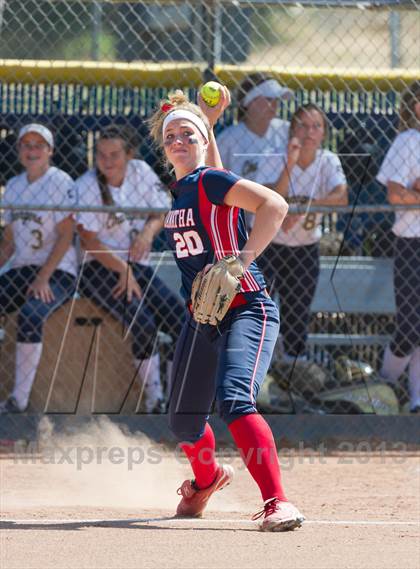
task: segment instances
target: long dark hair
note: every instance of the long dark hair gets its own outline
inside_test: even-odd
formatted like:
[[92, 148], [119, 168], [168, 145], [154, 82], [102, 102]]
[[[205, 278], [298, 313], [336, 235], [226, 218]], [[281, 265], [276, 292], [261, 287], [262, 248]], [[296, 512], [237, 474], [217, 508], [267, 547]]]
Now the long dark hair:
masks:
[[[115, 139], [122, 139], [124, 151], [128, 153], [137, 149], [138, 145], [138, 139], [135, 131], [131, 127], [115, 125], [109, 125], [101, 130], [97, 141]], [[96, 176], [101, 195], [103, 205], [114, 205], [114, 201], [105, 175], [96, 167]]]

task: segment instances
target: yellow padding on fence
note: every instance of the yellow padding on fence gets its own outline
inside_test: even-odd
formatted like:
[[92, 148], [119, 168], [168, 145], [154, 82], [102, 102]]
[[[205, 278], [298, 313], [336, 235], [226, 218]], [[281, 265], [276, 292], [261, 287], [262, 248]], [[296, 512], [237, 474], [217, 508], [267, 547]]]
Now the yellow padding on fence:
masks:
[[[83, 61], [4, 60], [0, 60], [0, 80], [9, 83], [76, 83], [89, 86], [104, 85], [127, 86], [149, 88], [174, 88], [182, 86], [198, 86], [202, 81], [202, 73], [206, 66], [187, 63], [134, 63]], [[299, 88], [329, 90], [372, 90], [376, 89], [400, 91], [415, 80], [420, 79], [420, 72], [402, 69], [382, 70], [339, 69], [333, 70], [326, 68], [291, 68], [222, 65], [216, 66], [215, 71], [219, 78], [229, 86], [234, 87], [246, 74], [258, 71], [269, 73], [283, 83], [294, 89]]]
[[420, 79], [420, 70], [415, 71], [403, 69], [350, 69], [312, 68], [282, 68], [278, 67], [264, 68], [258, 68], [247, 66], [232, 66], [226, 65], [217, 70], [219, 78], [227, 84], [240, 81], [249, 73], [260, 71], [268, 73], [276, 78], [283, 84], [293, 89], [318, 89], [326, 91], [335, 90], [361, 90], [366, 91], [377, 90], [390, 91], [388, 90], [401, 91], [414, 81]]

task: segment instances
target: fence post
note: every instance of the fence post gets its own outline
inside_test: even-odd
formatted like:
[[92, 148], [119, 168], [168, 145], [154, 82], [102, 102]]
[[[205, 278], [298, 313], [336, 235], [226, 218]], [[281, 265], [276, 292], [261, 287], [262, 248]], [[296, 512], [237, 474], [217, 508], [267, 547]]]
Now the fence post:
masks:
[[95, 0], [93, 3], [92, 24], [92, 59], [96, 61], [100, 60], [100, 39], [102, 31], [102, 6], [99, 1]]
[[389, 28], [390, 36], [391, 58], [391, 68], [400, 67], [401, 63], [400, 42], [401, 23], [400, 16], [399, 12], [392, 10], [389, 15]]
[[219, 0], [212, 0], [209, 2], [202, 2], [205, 10], [207, 26], [207, 36], [205, 44], [205, 57], [209, 68], [212, 72], [216, 64], [221, 61], [222, 45], [221, 9]]

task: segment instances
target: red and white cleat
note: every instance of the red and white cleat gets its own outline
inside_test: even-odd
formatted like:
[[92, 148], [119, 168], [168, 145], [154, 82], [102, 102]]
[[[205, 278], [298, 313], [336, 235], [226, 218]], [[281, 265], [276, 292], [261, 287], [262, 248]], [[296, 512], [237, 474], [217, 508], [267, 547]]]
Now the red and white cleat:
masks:
[[264, 518], [260, 525], [260, 530], [278, 532], [293, 530], [301, 526], [305, 518], [294, 505], [289, 502], [280, 501], [278, 498], [272, 498], [265, 501], [263, 510], [254, 515], [251, 519], [255, 520], [263, 516]]
[[197, 489], [193, 480], [186, 480], [177, 491], [178, 495], [182, 495], [182, 499], [178, 505], [176, 513], [176, 517], [201, 517], [204, 510], [212, 494], [217, 491], [229, 485], [233, 478], [234, 474], [233, 468], [229, 465], [223, 465], [218, 468], [216, 477], [213, 483], [208, 487], [204, 489]]

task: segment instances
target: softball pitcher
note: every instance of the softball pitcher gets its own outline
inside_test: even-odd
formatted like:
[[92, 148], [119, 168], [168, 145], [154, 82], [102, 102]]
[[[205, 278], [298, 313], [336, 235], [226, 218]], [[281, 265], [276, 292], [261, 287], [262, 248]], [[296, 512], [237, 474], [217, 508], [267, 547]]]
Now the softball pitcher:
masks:
[[[177, 516], [200, 517], [211, 495], [229, 484], [233, 477], [233, 469], [228, 465], [218, 465], [215, 455], [215, 438], [207, 419], [215, 398], [219, 413], [227, 425], [250, 473], [260, 488], [265, 507], [255, 517], [265, 516], [260, 528], [265, 531], [282, 531], [299, 527], [304, 518], [286, 498], [281, 482], [280, 469], [273, 435], [266, 421], [257, 412], [255, 402], [270, 362], [279, 327], [278, 310], [266, 292], [264, 279], [254, 261], [279, 229], [288, 208], [284, 199], [266, 188], [222, 169], [212, 127], [230, 99], [224, 88], [221, 102], [205, 114], [178, 92], [152, 117], [152, 135], [163, 148], [167, 160], [174, 168], [176, 179], [173, 189], [174, 201], [165, 221], [167, 236], [182, 276], [182, 291], [188, 306], [187, 319], [177, 344], [172, 378], [169, 411], [170, 426], [190, 462], [195, 480], [186, 480], [178, 490], [181, 497], [177, 510]], [[253, 229], [248, 238], [245, 226], [244, 209], [256, 214]], [[206, 164], [217, 166], [209, 169]]]

